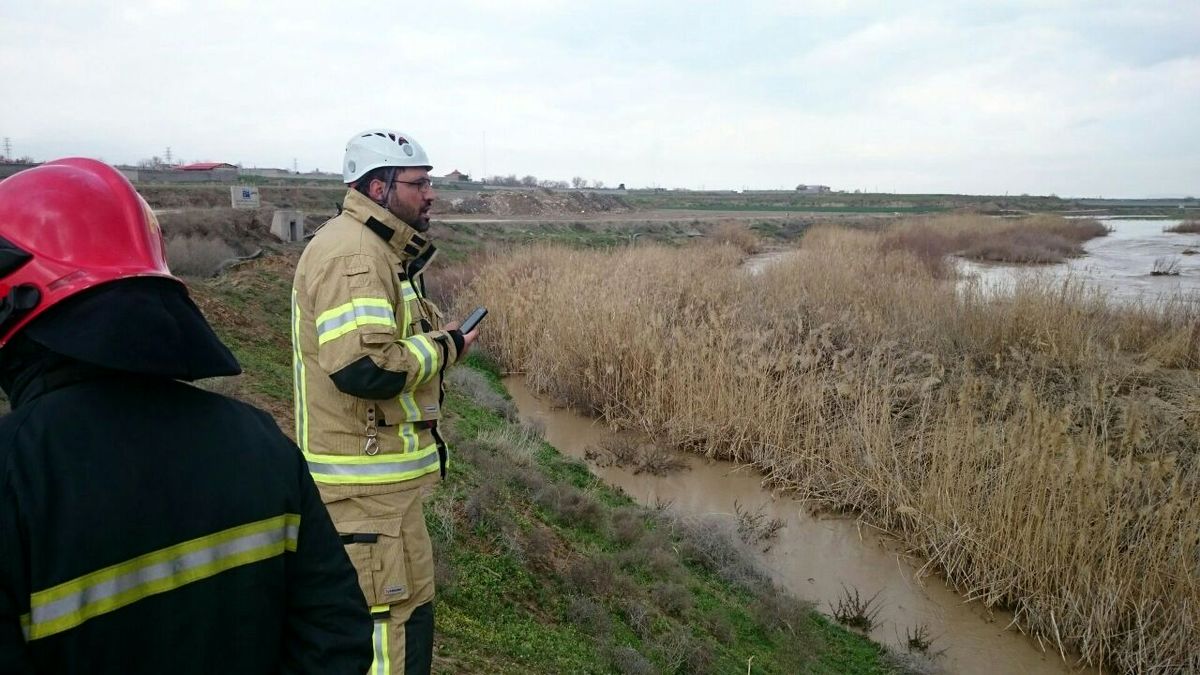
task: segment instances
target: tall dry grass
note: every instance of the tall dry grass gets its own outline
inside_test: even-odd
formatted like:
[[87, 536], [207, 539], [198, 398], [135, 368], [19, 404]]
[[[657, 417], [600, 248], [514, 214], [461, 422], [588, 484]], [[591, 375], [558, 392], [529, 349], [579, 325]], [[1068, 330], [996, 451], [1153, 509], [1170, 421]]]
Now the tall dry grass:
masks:
[[1165, 228], [1164, 231], [1170, 233], [1200, 234], [1200, 220], [1187, 220], [1179, 223], [1173, 226]]
[[998, 219], [982, 215], [954, 214], [900, 221], [889, 227], [879, 245], [886, 249], [910, 251], [936, 276], [947, 278], [953, 275], [953, 268], [945, 258], [952, 254], [976, 261], [1036, 264], [1053, 263], [1084, 254], [1083, 243], [1092, 238], [1107, 235], [1109, 230], [1100, 222], [1090, 219], [1068, 219], [1052, 215], [1037, 215], [1016, 219]]
[[679, 249], [645, 246], [599, 252], [537, 246], [494, 256], [460, 298], [460, 307], [485, 303], [491, 311], [482, 341], [507, 368], [526, 373], [530, 386], [627, 427], [637, 427], [679, 447], [755, 465], [778, 483], [830, 507], [849, 508], [903, 538], [970, 598], [1013, 609], [1022, 625], [1062, 649], [1130, 671], [1200, 669], [1200, 473], [1196, 461], [1200, 438], [1200, 313], [1189, 299], [1117, 309], [1076, 283], [1026, 281], [1003, 299], [973, 286], [955, 291], [921, 255], [883, 243], [892, 235], [819, 228], [808, 235], [800, 252], [753, 276], [740, 269], [742, 253], [727, 245]]

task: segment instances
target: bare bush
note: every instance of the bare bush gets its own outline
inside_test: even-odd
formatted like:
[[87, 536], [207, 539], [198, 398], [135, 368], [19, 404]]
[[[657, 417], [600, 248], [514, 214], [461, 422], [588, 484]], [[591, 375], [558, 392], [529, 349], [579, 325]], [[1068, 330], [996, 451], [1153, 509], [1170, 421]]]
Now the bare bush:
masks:
[[615, 584], [617, 574], [616, 566], [610, 557], [603, 555], [597, 555], [589, 558], [579, 558], [572, 561], [568, 564], [565, 573], [565, 580], [575, 588], [592, 596], [602, 596], [610, 593]]
[[780, 629], [794, 636], [799, 636], [813, 609], [812, 604], [782, 591], [773, 585], [765, 585], [754, 588], [756, 599], [754, 606], [754, 612], [761, 624]]
[[750, 545], [761, 547], [764, 552], [770, 549], [771, 543], [785, 524], [780, 518], [768, 517], [765, 511], [766, 504], [760, 505], [756, 510], [752, 511], [743, 508], [739, 501], [735, 500], [735, 514], [738, 526], [738, 533], [742, 540]]
[[445, 383], [452, 390], [460, 392], [477, 404], [495, 413], [505, 419], [511, 421], [516, 419], [516, 405], [509, 399], [495, 390], [483, 374], [473, 368], [459, 367], [449, 369], [445, 377]]
[[673, 582], [655, 584], [651, 590], [651, 596], [655, 603], [665, 614], [680, 618], [693, 608], [693, 599], [690, 591], [681, 585]]
[[1176, 257], [1160, 257], [1155, 259], [1150, 274], [1153, 276], [1178, 276], [1180, 273], [1180, 259]]
[[584, 459], [600, 467], [610, 467], [631, 468], [634, 475], [645, 473], [657, 476], [663, 476], [690, 468], [688, 462], [673, 450], [657, 444], [647, 443], [639, 443], [630, 439], [618, 437], [604, 441], [600, 444], [586, 448], [584, 452]]
[[237, 253], [231, 246], [221, 239], [184, 235], [169, 239], [167, 243], [167, 254], [169, 267], [176, 275], [197, 277], [210, 277], [218, 272], [222, 263], [236, 257]]
[[464, 505], [464, 513], [467, 523], [474, 528], [495, 531], [500, 529], [498, 519], [501, 515], [502, 500], [499, 491], [492, 482], [485, 482], [475, 489], [470, 495]]
[[646, 532], [646, 523], [641, 511], [631, 508], [622, 508], [613, 512], [611, 520], [611, 534], [618, 544], [627, 546], [641, 539]]
[[881, 608], [877, 600], [881, 591], [866, 599], [862, 598], [857, 588], [848, 588], [843, 584], [843, 593], [836, 604], [830, 603], [830, 609], [835, 619], [840, 623], [869, 633], [877, 624], [877, 618]]
[[608, 653], [608, 658], [614, 669], [623, 675], [654, 675], [659, 672], [652, 662], [631, 646], [618, 646], [612, 648]]
[[637, 597], [628, 597], [622, 602], [621, 609], [627, 624], [637, 636], [643, 640], [647, 640], [652, 637], [653, 627], [658, 614], [654, 608]]
[[581, 596], [571, 596], [565, 611], [565, 618], [571, 623], [577, 626], [590, 636], [599, 639], [606, 638], [612, 631], [611, 619], [607, 610], [603, 605], [590, 598]]
[[550, 484], [534, 495], [534, 501], [557, 519], [572, 526], [588, 528], [597, 531], [606, 524], [606, 512], [592, 495], [584, 492], [570, 485]]

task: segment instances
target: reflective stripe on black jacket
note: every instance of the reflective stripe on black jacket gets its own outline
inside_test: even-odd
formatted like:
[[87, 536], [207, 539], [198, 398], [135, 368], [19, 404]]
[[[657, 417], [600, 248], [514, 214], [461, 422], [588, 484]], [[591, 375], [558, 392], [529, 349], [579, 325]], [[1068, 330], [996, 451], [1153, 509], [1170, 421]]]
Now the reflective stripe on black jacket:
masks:
[[364, 673], [371, 663], [371, 622], [353, 570], [321, 502], [301, 454], [265, 413], [230, 399], [166, 379], [92, 373], [20, 400], [14, 412], [0, 420], [0, 673], [169, 673], [173, 674]]

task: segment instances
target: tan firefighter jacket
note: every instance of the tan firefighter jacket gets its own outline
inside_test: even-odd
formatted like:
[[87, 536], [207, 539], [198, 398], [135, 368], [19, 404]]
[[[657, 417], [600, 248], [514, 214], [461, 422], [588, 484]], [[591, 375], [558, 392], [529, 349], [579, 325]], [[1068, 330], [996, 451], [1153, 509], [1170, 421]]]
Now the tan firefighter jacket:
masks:
[[459, 331], [441, 331], [442, 321], [438, 308], [424, 296], [423, 271], [436, 252], [434, 246], [422, 235], [357, 191], [349, 190], [341, 214], [324, 224], [303, 252], [296, 271], [292, 297], [292, 326], [297, 440], [324, 495], [334, 486], [376, 488], [363, 490], [331, 489], [330, 493], [377, 492], [384, 486], [415, 480], [445, 470], [446, 448], [438, 431], [443, 369], [456, 361], [464, 341]]

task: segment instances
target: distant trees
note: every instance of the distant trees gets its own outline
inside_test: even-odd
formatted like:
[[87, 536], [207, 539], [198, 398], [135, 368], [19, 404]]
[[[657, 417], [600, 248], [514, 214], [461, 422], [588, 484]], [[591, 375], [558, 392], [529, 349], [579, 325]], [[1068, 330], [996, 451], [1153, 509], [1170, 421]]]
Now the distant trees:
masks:
[[582, 177], [575, 176], [569, 182], [560, 180], [540, 179], [533, 175], [526, 175], [520, 178], [515, 174], [495, 175], [484, 178], [482, 182], [489, 185], [508, 187], [539, 187], [547, 189], [565, 189], [569, 188], [582, 189], [588, 188], [599, 189], [604, 189], [605, 183], [601, 180], [590, 181]]

